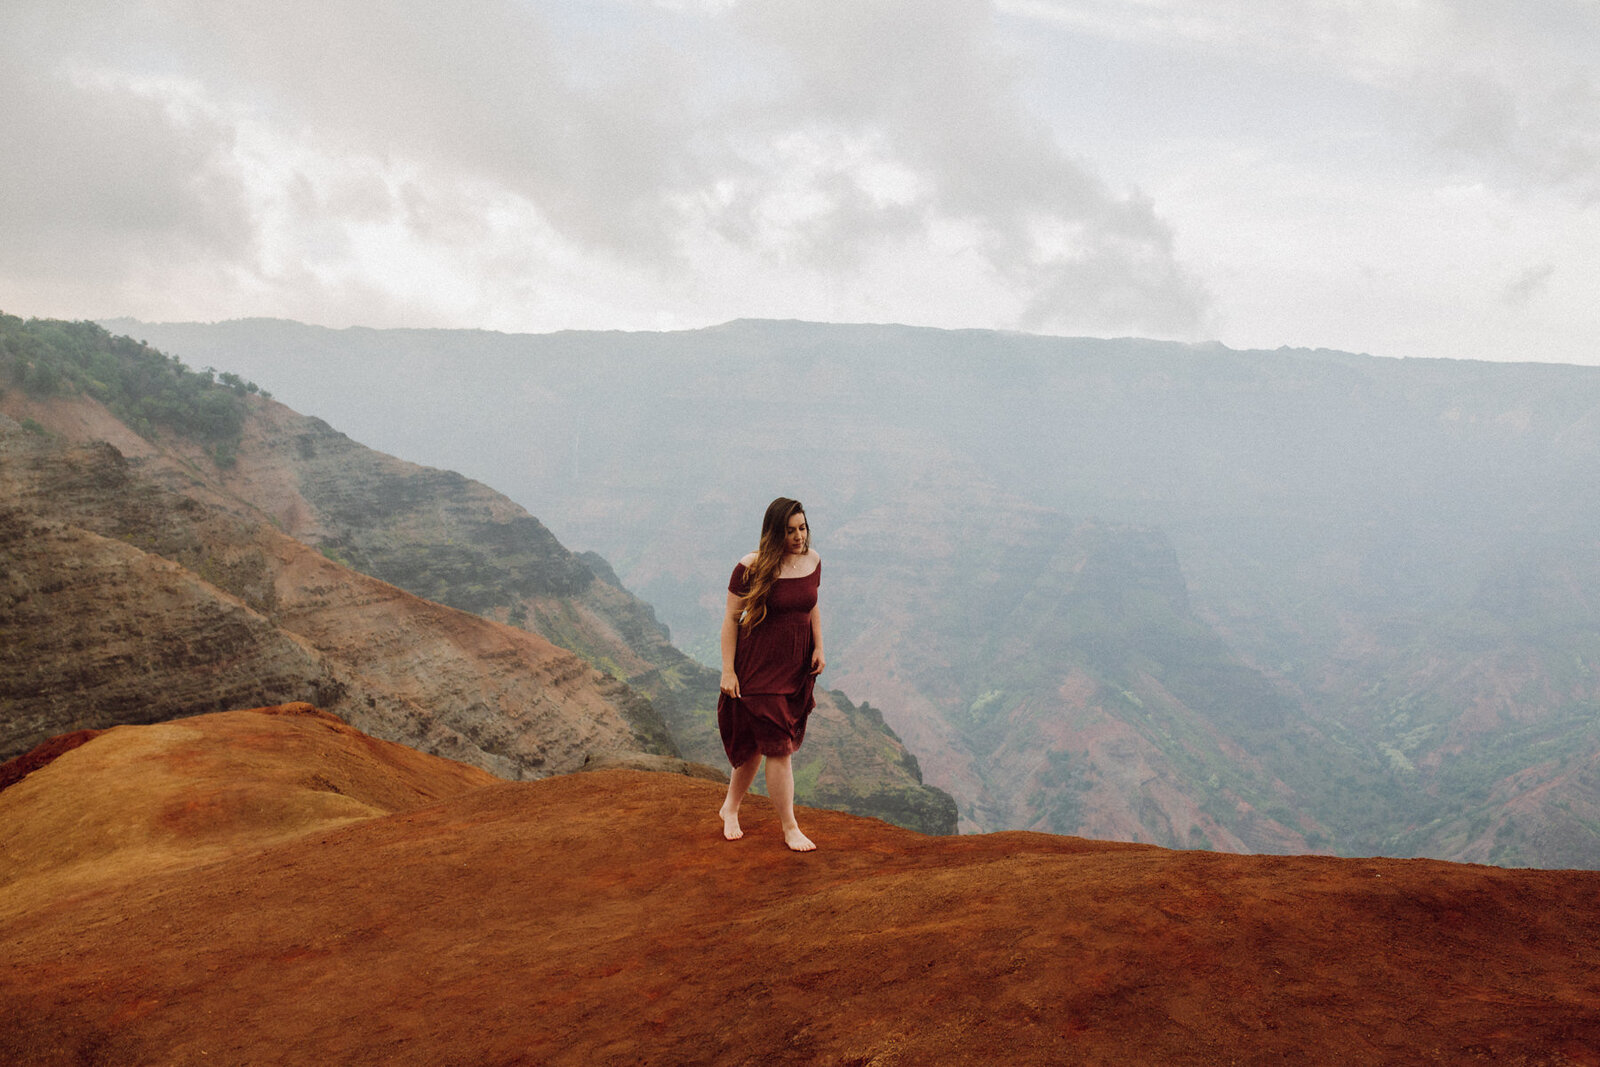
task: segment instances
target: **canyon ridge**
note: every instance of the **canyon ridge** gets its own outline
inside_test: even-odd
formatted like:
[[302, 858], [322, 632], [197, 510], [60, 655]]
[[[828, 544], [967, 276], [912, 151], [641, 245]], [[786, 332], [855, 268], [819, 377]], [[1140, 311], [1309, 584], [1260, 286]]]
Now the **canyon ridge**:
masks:
[[804, 500], [828, 573], [830, 682], [872, 705], [916, 754], [929, 781], [957, 797], [964, 829], [1034, 829], [1184, 847], [1433, 857], [1510, 865], [1600, 867], [1600, 426], [1600, 367], [1382, 358], [1325, 350], [1236, 351], [1217, 345], [866, 325], [743, 321], [683, 332], [516, 335], [480, 331], [325, 329], [278, 320], [208, 324], [117, 323], [192, 361], [250, 375], [392, 453], [461, 470], [527, 502], [565, 541], [603, 553], [627, 587], [649, 600], [683, 649], [714, 660], [716, 599], [773, 487]]

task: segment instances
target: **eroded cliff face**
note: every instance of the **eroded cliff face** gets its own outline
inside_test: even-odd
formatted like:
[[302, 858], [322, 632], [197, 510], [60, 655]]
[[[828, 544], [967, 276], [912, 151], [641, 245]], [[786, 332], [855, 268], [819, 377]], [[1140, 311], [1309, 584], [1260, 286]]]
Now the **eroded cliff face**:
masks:
[[0, 754], [10, 757], [64, 730], [159, 721], [175, 715], [257, 704], [259, 699], [337, 701], [341, 682], [315, 648], [273, 625], [268, 618], [176, 563], [117, 539], [9, 506], [0, 511], [0, 553], [6, 564], [0, 578], [0, 664], [0, 697], [6, 712], [0, 720]]
[[0, 416], [0, 598], [0, 642], [5, 668], [0, 674], [0, 753], [12, 756], [57, 733], [271, 702], [314, 700], [373, 734], [478, 765], [508, 778], [536, 777], [578, 768], [591, 753], [631, 750], [676, 754], [667, 730], [646, 699], [540, 636], [427, 601], [340, 565], [266, 523], [240, 501], [225, 509], [203, 481], [190, 477], [185, 494], [169, 487], [184, 481], [178, 464], [153, 456], [130, 460], [108, 443], [72, 447]]

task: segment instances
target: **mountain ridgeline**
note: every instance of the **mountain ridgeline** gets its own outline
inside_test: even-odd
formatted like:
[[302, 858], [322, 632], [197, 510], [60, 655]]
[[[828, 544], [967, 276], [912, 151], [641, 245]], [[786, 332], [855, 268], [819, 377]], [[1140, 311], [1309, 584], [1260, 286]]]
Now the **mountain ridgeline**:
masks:
[[[0, 482], [5, 483], [9, 595], [3, 752], [9, 756], [57, 732], [301, 699], [325, 705], [365, 729], [516, 778], [576, 769], [587, 758], [631, 750], [716, 764], [724, 763], [714, 727], [717, 675], [674, 648], [650, 607], [624, 590], [603, 558], [570, 553], [536, 518], [490, 489], [451, 471], [423, 468], [365, 448], [319, 419], [300, 416], [231, 374], [197, 373], [146, 345], [93, 326], [5, 319], [0, 332], [0, 438]], [[921, 783], [919, 765], [871, 707], [858, 708], [841, 692], [822, 692], [810, 742], [795, 766], [802, 802], [848, 809], [937, 834], [955, 829], [950, 797]], [[178, 398], [142, 421], [121, 417], [136, 389]], [[187, 408], [226, 407], [236, 414], [218, 434], [185, 418]]]
[[463, 471], [536, 508], [565, 542], [597, 550], [670, 626], [680, 647], [713, 659], [718, 602], [730, 563], [751, 546], [759, 509], [778, 491], [805, 500], [826, 571], [830, 681], [879, 709], [933, 782], [956, 796], [967, 829], [1036, 828], [1183, 846], [1426, 856], [1516, 865], [1600, 866], [1600, 481], [1600, 368], [1385, 359], [1322, 350], [1234, 351], [1221, 346], [761, 321], [663, 334], [333, 330], [259, 320], [205, 325], [120, 325], [190, 360], [249, 377], [390, 452]]

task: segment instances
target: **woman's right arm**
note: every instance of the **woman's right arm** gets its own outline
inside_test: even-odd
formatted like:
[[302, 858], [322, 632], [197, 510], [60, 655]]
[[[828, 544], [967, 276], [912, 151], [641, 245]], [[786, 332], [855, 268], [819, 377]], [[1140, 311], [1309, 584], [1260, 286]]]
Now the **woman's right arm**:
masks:
[[735, 655], [740, 617], [743, 605], [741, 597], [731, 592], [727, 596], [727, 604], [721, 628], [720, 640], [722, 664], [720, 686], [720, 691], [735, 699], [740, 697], [739, 683], [735, 671]]

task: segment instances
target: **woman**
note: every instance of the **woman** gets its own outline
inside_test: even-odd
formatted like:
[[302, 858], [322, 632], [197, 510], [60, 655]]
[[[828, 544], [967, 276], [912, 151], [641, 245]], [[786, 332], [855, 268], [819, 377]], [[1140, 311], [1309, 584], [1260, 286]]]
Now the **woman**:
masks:
[[765, 756], [768, 792], [777, 809], [787, 846], [794, 851], [811, 851], [817, 847], [799, 828], [793, 811], [794, 782], [790, 756], [802, 744], [807, 718], [814, 706], [814, 679], [825, 667], [817, 593], [820, 581], [820, 557], [811, 549], [805, 513], [800, 501], [779, 497], [768, 506], [757, 551], [746, 555], [733, 569], [721, 633], [722, 666], [717, 718], [724, 747], [733, 769], [726, 798], [720, 810], [726, 840], [743, 837], [738, 817], [740, 805]]

